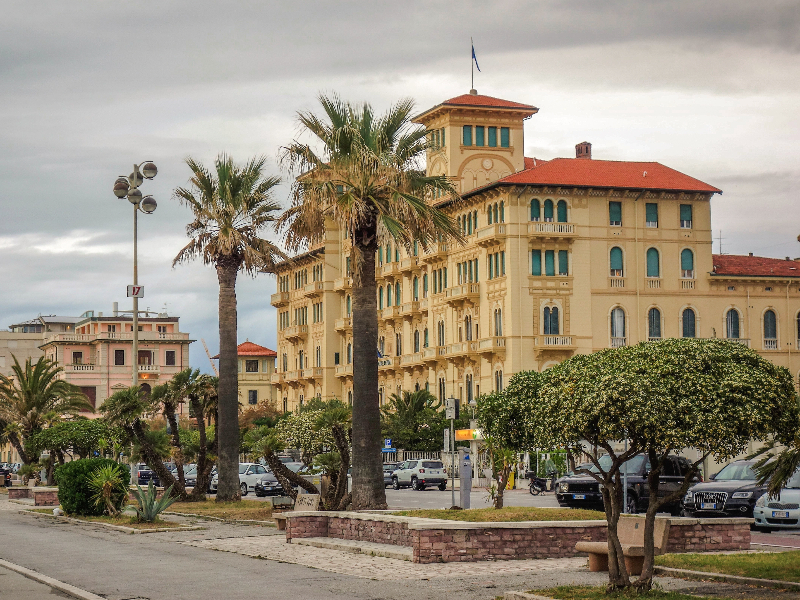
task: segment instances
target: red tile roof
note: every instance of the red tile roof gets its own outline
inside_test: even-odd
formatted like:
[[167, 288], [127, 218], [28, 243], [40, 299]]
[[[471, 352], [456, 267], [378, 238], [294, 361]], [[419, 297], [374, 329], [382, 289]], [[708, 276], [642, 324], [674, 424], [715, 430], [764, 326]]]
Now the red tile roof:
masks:
[[444, 105], [465, 106], [499, 108], [522, 109], [537, 111], [539, 109], [531, 105], [514, 102], [484, 95], [472, 94], [464, 94], [445, 101], [440, 104]]
[[535, 168], [548, 161], [534, 157], [524, 157], [524, 170]]
[[713, 255], [714, 275], [723, 276], [788, 277], [800, 277], [800, 262], [792, 260], [779, 259], [753, 256], [733, 255]]
[[501, 179], [493, 184], [519, 184], [552, 185], [587, 187], [648, 189], [721, 193], [719, 189], [687, 175], [656, 162], [641, 162], [611, 161], [587, 159], [557, 158], [541, 164], [537, 158], [537, 168], [528, 168]]
[[[247, 341], [237, 346], [237, 356], [254, 356], [277, 357], [277, 352], [254, 343]], [[219, 359], [219, 354], [211, 358], [214, 359]]]

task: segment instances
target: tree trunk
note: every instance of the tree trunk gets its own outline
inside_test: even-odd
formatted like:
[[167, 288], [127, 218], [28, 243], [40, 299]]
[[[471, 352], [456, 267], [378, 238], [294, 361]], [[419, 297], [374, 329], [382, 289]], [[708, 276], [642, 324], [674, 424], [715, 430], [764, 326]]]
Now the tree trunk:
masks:
[[10, 433], [8, 436], [8, 440], [16, 450], [23, 464], [27, 465], [31, 462], [28, 458], [20, 439], [16, 433]]
[[494, 509], [502, 509], [504, 505], [504, 492], [508, 482], [512, 468], [512, 464], [503, 464], [500, 471], [499, 476], [497, 473], [495, 478], [498, 483], [498, 488], [494, 500]]
[[350, 458], [349, 445], [346, 432], [341, 425], [333, 425], [332, 430], [333, 435], [341, 460], [341, 464], [339, 472], [336, 479], [336, 490], [330, 508], [335, 510], [340, 505], [342, 500], [347, 493], [347, 475], [350, 463]]
[[170, 426], [172, 434], [171, 444], [174, 448], [173, 453], [173, 457], [175, 461], [180, 487], [184, 489], [186, 488], [184, 471], [183, 466], [183, 457], [181, 449], [180, 436], [177, 419], [175, 411], [175, 406], [171, 403], [164, 403], [164, 408], [163, 412], [166, 419]]
[[644, 538], [644, 554], [642, 571], [635, 585], [639, 590], [648, 591], [652, 588], [652, 581], [654, 573], [654, 535], [656, 514], [663, 503], [659, 499], [660, 478], [663, 467], [663, 457], [660, 458], [651, 450], [649, 456], [651, 467], [648, 478], [649, 501], [645, 519]]
[[295, 501], [297, 496], [297, 492], [294, 488], [292, 484], [301, 487], [311, 494], [320, 494], [318, 488], [301, 476], [287, 468], [272, 451], [265, 454], [265, 460], [283, 488], [284, 493], [288, 495]]
[[216, 500], [219, 502], [241, 500], [241, 493], [238, 473], [240, 438], [238, 413], [237, 320], [237, 305], [235, 289], [237, 275], [241, 260], [237, 257], [221, 257], [217, 260], [216, 267], [219, 284], [219, 304], [218, 308], [220, 347], [219, 352], [219, 372], [218, 405], [219, 422], [216, 435], [219, 449], [218, 462], [218, 488]]
[[190, 399], [190, 403], [194, 412], [199, 434], [199, 447], [197, 459], [197, 483], [190, 496], [191, 500], [205, 500], [210, 478], [210, 473], [213, 468], [213, 461], [209, 461], [207, 457], [208, 453], [206, 431], [205, 419], [201, 404], [198, 397], [192, 396]]
[[630, 580], [618, 535], [618, 525], [621, 513], [622, 497], [621, 484], [618, 471], [616, 477], [617, 481], [606, 479], [602, 490], [608, 530], [608, 546], [609, 580], [608, 591], [630, 588]]
[[380, 410], [378, 394], [378, 363], [377, 352], [378, 330], [375, 267], [377, 220], [372, 227], [358, 232], [352, 241], [355, 266], [353, 288], [353, 433], [352, 503], [354, 510], [375, 509], [387, 509], [383, 479], [381, 445]]
[[147, 441], [141, 421], [137, 419], [131, 427], [131, 431], [140, 444], [141, 452], [144, 456], [145, 462], [158, 477], [162, 487], [166, 488], [172, 486], [171, 496], [184, 500], [188, 499], [185, 489], [175, 479], [172, 474], [165, 466], [163, 462]]

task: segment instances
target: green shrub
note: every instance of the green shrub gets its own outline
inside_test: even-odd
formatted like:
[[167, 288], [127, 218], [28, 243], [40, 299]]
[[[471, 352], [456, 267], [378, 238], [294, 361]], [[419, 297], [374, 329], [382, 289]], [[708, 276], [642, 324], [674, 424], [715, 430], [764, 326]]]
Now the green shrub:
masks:
[[[95, 471], [102, 467], [109, 466], [118, 466], [121, 471], [123, 481], [128, 482], [130, 478], [130, 471], [127, 465], [118, 465], [114, 460], [99, 458], [90, 458], [69, 462], [55, 469], [55, 479], [59, 489], [58, 498], [64, 512], [69, 515], [99, 516], [103, 515], [105, 506], [97, 506], [92, 498], [93, 494], [90, 486], [90, 482]], [[127, 494], [120, 491], [113, 496], [113, 501], [116, 506], [122, 507], [127, 500]]]
[[139, 505], [136, 509], [139, 522], [153, 522], [157, 519], [159, 514], [165, 510], [178, 499], [170, 496], [173, 486], [167, 487], [161, 498], [157, 498], [157, 491], [151, 479], [148, 484], [148, 488], [144, 490], [137, 484], [133, 493]]

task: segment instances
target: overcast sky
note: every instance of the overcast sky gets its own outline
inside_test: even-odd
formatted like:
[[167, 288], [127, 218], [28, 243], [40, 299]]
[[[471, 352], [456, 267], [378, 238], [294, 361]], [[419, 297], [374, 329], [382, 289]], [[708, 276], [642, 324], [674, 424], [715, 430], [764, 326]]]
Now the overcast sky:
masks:
[[[296, 110], [315, 110], [317, 93], [336, 91], [345, 99], [371, 102], [379, 112], [401, 97], [413, 97], [420, 111], [470, 89], [470, 35], [482, 70], [474, 80], [480, 93], [537, 105], [541, 111], [525, 123], [525, 154], [542, 158], [573, 156], [576, 142], [591, 140], [595, 159], [658, 161], [723, 189], [712, 203], [714, 236], [722, 231], [724, 252], [800, 257], [797, 191], [800, 180], [800, 1], [584, 1], [400, 2], [140, 1], [0, 2], [0, 327], [41, 314], [77, 315], [88, 309], [109, 313], [114, 300], [126, 307], [125, 286], [132, 280], [132, 208], [110, 192], [116, 175], [129, 173], [133, 163], [152, 158], [160, 168], [157, 178], [141, 187], [160, 202], [156, 214], [140, 217], [140, 282], [147, 286], [143, 306], [181, 316], [181, 327], [217, 351], [217, 284], [214, 269], [196, 264], [171, 269], [171, 260], [184, 243], [189, 211], [171, 198], [173, 190], [188, 180], [187, 155], [209, 164], [223, 150], [239, 161], [266, 154], [270, 173], [280, 174], [275, 155], [297, 134]], [[239, 283], [239, 337], [275, 348], [275, 312], [268, 302], [276, 281], [267, 275]], [[199, 341], [191, 349], [192, 366], [210, 369]], [[277, 199], [287, 203], [285, 186]]]

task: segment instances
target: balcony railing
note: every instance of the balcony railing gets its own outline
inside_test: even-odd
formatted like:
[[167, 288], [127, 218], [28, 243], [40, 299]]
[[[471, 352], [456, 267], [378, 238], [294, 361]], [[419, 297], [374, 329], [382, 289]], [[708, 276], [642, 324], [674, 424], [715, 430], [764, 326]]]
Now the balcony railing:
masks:
[[64, 366], [66, 372], [74, 372], [95, 371], [95, 364], [68, 364]]
[[378, 362], [379, 370], [391, 370], [396, 368], [400, 363], [400, 357], [394, 356], [386, 356], [379, 359]]
[[429, 347], [423, 349], [422, 356], [423, 354], [423, 360], [428, 361], [436, 360], [438, 355], [437, 348], [435, 347]]
[[609, 288], [625, 288], [625, 279], [622, 277], [609, 277]]
[[776, 339], [766, 339], [766, 337], [763, 341], [763, 349], [766, 350], [777, 350], [778, 348], [778, 340]]
[[480, 353], [492, 353], [505, 351], [506, 341], [504, 337], [496, 337], [481, 338], [477, 343], [477, 348]]
[[335, 329], [338, 331], [347, 331], [352, 329], [352, 317], [346, 317], [344, 318], [340, 318], [335, 321]]
[[288, 381], [295, 381], [299, 380], [301, 371], [297, 370], [293, 370], [291, 371], [287, 371], [284, 376], [285, 380]]
[[392, 262], [390, 263], [386, 263], [379, 267], [379, 271], [380, 277], [384, 277], [398, 274], [400, 270], [398, 262]]
[[422, 351], [410, 354], [406, 354], [401, 357], [401, 365], [405, 367], [407, 366], [411, 366], [422, 363], [423, 358]]
[[384, 308], [381, 312], [381, 318], [386, 319], [393, 319], [400, 316], [400, 307], [396, 306], [389, 306], [391, 307]]
[[682, 289], [695, 289], [695, 280], [691, 279], [682, 279], [681, 281], [681, 285]]
[[400, 272], [407, 272], [412, 271], [418, 268], [419, 257], [415, 256], [411, 256], [402, 259], [400, 263]]
[[559, 237], [568, 236], [570, 237], [575, 235], [575, 225], [571, 223], [549, 222], [532, 222], [528, 224], [528, 234], [543, 237]]
[[280, 307], [284, 306], [289, 303], [290, 299], [290, 292], [278, 292], [271, 295], [271, 305], [275, 307]]
[[469, 283], [456, 286], [446, 289], [446, 297], [448, 302], [460, 302], [466, 300], [475, 300], [479, 298], [480, 292], [480, 285], [476, 283]]
[[308, 334], [308, 325], [295, 325], [285, 328], [283, 331], [283, 335], [288, 339], [305, 338]]
[[283, 383], [284, 375], [284, 373], [272, 373], [270, 377], [270, 380], [272, 384], [279, 384]]
[[573, 340], [572, 336], [550, 335], [544, 335], [542, 339], [544, 347], [569, 347], [573, 346]]
[[448, 245], [445, 243], [436, 243], [438, 244], [433, 244], [429, 252], [420, 257], [423, 262], [434, 262], [441, 259], [446, 258], [448, 254]]
[[423, 299], [419, 301], [419, 307], [420, 311], [428, 311], [429, 307], [429, 299], [427, 298], [423, 298]]
[[320, 281], [316, 281], [306, 285], [303, 291], [304, 296], [311, 297], [320, 295], [324, 290], [324, 282]]
[[420, 313], [419, 302], [413, 301], [401, 305], [400, 310], [401, 315], [405, 317], [410, 317]]
[[160, 369], [159, 365], [138, 364], [138, 371], [141, 372], [158, 372], [161, 370]]
[[337, 365], [335, 369], [336, 375], [338, 377], [348, 376], [352, 376], [353, 372], [353, 364], [346, 364], [344, 365]]
[[337, 291], [343, 291], [352, 288], [352, 279], [349, 277], [344, 277], [342, 278], [338, 278], [334, 280], [334, 289]]
[[623, 347], [627, 345], [627, 338], [625, 337], [612, 337], [611, 340], [611, 347], [614, 348], [618, 348]]
[[660, 289], [661, 287], [661, 279], [657, 278], [647, 278], [647, 287], [650, 289]]
[[482, 246], [487, 246], [498, 242], [501, 240], [506, 238], [507, 226], [503, 223], [498, 223], [477, 230], [477, 243]]
[[[96, 334], [68, 334], [62, 333], [50, 335], [45, 338], [45, 343], [56, 342], [88, 342], [112, 340], [116, 340], [129, 341], [133, 339], [133, 332], [100, 332]], [[141, 341], [180, 341], [189, 340], [189, 334], [181, 332], [171, 332], [171, 333], [152, 331], [140, 331], [137, 338]]]

